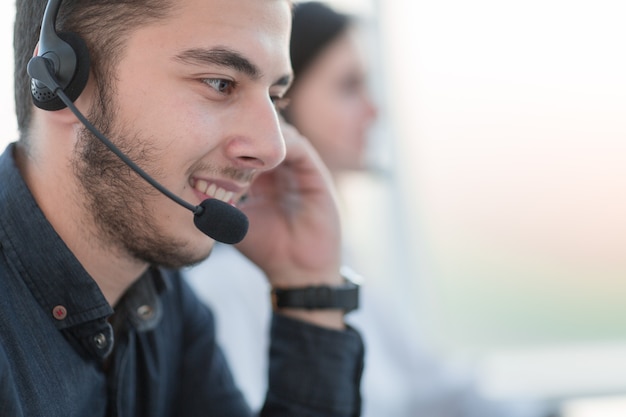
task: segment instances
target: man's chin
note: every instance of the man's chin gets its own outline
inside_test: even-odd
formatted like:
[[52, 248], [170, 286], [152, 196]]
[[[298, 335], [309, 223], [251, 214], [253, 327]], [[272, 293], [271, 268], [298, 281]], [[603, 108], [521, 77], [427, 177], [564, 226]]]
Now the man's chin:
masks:
[[202, 249], [193, 254], [190, 254], [189, 258], [182, 261], [180, 265], [176, 266], [177, 268], [194, 266], [202, 262], [208, 258], [212, 252], [215, 245], [215, 241], [211, 239], [206, 239], [210, 242], [208, 244], [204, 245]]
[[190, 242], [184, 245], [178, 244], [166, 243], [162, 241], [158, 244], [148, 247], [144, 246], [131, 251], [136, 259], [139, 259], [151, 265], [172, 269], [176, 269], [195, 265], [205, 260], [210, 254], [213, 248], [215, 242], [205, 236], [202, 242], [194, 244]]

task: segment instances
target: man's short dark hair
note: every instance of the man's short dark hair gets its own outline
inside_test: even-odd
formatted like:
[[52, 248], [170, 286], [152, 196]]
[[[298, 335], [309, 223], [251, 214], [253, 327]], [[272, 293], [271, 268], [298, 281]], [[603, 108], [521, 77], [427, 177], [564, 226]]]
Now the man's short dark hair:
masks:
[[[64, 0], [61, 6], [56, 24], [57, 32], [67, 31], [79, 34], [85, 41], [90, 52], [91, 72], [100, 88], [102, 83], [110, 85], [114, 70], [124, 51], [126, 37], [133, 30], [148, 23], [165, 18], [176, 3], [171, 0]], [[16, 0], [16, 15], [14, 29], [14, 88], [16, 112], [21, 141], [25, 141], [32, 114], [32, 101], [30, 91], [30, 78], [26, 71], [27, 64], [32, 55], [38, 40], [43, 15], [47, 1], [41, 0]]]

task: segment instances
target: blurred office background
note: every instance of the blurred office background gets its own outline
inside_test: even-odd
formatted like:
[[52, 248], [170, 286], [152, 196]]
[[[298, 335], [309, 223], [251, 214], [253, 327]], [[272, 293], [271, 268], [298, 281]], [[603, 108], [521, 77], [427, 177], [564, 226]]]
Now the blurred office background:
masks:
[[[366, 34], [364, 43], [370, 63], [372, 91], [381, 113], [372, 134], [371, 160], [376, 172], [345, 179], [352, 196], [345, 201], [346, 231], [357, 267], [366, 272], [367, 281], [398, 301], [388, 306], [406, 320], [405, 331], [417, 335], [446, 360], [472, 362], [478, 367], [481, 389], [491, 397], [532, 396], [560, 403], [565, 417], [609, 417], [626, 415], [626, 319], [626, 99], [625, 5], [619, 0], [473, 0], [334, 0], [327, 3], [360, 17]], [[0, 4], [0, 51], [5, 58], [0, 72], [0, 146], [17, 138], [13, 113], [12, 58], [13, 1]]]

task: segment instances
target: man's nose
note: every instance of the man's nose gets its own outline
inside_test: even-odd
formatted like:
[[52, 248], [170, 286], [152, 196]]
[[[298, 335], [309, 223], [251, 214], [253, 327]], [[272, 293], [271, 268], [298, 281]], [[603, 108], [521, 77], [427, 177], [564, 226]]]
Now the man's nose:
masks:
[[233, 128], [236, 133], [229, 139], [226, 148], [227, 156], [244, 167], [262, 170], [268, 170], [278, 165], [285, 157], [286, 149], [277, 114], [274, 105], [269, 97], [263, 97], [246, 104], [235, 121]]

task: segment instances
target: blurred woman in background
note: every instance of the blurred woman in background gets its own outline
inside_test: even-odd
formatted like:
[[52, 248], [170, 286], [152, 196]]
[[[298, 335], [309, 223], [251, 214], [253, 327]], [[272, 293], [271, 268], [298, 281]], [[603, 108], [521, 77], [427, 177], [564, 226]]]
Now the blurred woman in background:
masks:
[[377, 112], [368, 92], [365, 58], [360, 47], [357, 31], [353, 29], [351, 20], [348, 16], [334, 11], [320, 3], [311, 2], [298, 5], [294, 13], [291, 41], [291, 57], [294, 74], [294, 82], [287, 95], [289, 103], [283, 113], [287, 121], [312, 143], [333, 175], [338, 175], [347, 170], [358, 170], [366, 167], [366, 153], [368, 132]]

